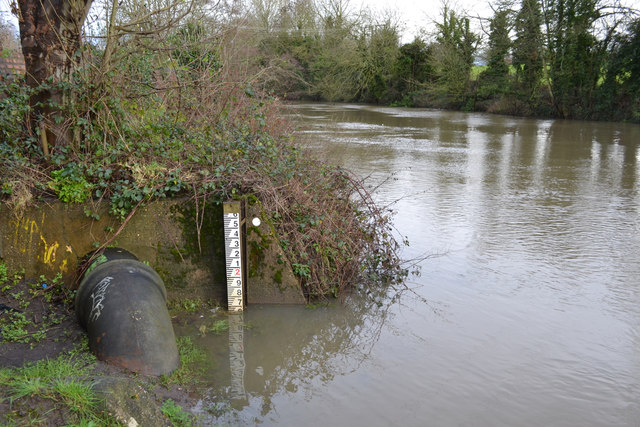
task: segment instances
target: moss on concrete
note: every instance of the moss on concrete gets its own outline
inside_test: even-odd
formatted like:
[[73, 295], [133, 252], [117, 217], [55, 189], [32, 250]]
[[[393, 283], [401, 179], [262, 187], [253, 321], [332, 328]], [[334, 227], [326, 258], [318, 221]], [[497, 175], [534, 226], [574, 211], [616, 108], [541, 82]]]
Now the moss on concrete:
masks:
[[[222, 205], [208, 202], [203, 206], [192, 199], [155, 201], [137, 211], [112, 243], [129, 251], [155, 269], [164, 281], [169, 299], [199, 298], [226, 305], [226, 281]], [[11, 271], [25, 268], [25, 277], [53, 276], [60, 272], [66, 284], [72, 287], [76, 280], [76, 269], [82, 258], [111, 237], [121, 224], [108, 213], [108, 203], [93, 203], [70, 205], [53, 200], [41, 206], [26, 209], [20, 217], [0, 204], [0, 257]], [[261, 227], [247, 226], [248, 273], [247, 294], [249, 303], [305, 303], [297, 281], [280, 247], [276, 234], [266, 215], [260, 212], [260, 204], [254, 202], [249, 208], [248, 223], [255, 215], [262, 219]]]
[[248, 303], [305, 304], [306, 302], [298, 280], [295, 276], [288, 260], [283, 252], [274, 228], [265, 212], [263, 212], [260, 204], [256, 203], [248, 208], [247, 220], [250, 224], [253, 217], [260, 218], [260, 226], [247, 226], [247, 244], [249, 271], [247, 287], [247, 295]]

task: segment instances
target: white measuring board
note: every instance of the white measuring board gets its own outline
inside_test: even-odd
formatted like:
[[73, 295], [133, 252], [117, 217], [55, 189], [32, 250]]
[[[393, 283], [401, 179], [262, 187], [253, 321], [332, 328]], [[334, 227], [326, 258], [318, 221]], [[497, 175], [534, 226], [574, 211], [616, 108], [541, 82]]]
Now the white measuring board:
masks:
[[244, 291], [243, 280], [244, 276], [242, 230], [241, 206], [240, 202], [225, 202], [223, 205], [225, 245], [225, 260], [227, 283], [228, 310], [233, 312], [242, 311], [244, 308]]

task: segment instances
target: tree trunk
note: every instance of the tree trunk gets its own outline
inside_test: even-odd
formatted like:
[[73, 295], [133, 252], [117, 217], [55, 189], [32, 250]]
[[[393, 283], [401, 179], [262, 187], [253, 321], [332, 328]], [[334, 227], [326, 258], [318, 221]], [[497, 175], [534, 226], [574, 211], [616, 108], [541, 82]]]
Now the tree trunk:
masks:
[[64, 91], [57, 83], [65, 81], [77, 65], [79, 57], [78, 52], [81, 45], [81, 36], [82, 26], [93, 0], [18, 0], [20, 36], [25, 63], [27, 84], [32, 87], [37, 87], [48, 80], [54, 86], [36, 92], [30, 101], [35, 113], [33, 121], [40, 121], [41, 137], [44, 152], [47, 156], [48, 147], [68, 142], [67, 132], [56, 117], [66, 101]]

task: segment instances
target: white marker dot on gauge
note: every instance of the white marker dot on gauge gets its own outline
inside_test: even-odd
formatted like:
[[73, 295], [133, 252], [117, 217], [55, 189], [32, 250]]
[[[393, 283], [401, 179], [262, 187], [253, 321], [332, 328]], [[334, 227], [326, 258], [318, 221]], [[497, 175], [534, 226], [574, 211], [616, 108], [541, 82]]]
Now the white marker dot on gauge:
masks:
[[253, 226], [257, 227], [261, 225], [261, 220], [258, 218], [256, 217], [252, 219], [252, 222]]

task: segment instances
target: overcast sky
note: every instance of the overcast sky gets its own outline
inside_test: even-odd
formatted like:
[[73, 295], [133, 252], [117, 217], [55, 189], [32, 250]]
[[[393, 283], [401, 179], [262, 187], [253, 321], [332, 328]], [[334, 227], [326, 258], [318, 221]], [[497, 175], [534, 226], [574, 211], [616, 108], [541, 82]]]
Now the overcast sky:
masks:
[[[404, 26], [403, 42], [411, 42], [421, 28], [432, 28], [432, 22], [438, 18], [442, 7], [442, 0], [391, 0], [363, 0], [360, 4], [380, 12], [390, 8], [397, 11]], [[449, 3], [453, 9], [460, 12], [464, 11], [474, 16], [479, 15], [485, 17], [491, 16], [491, 10], [488, 1], [478, 0], [450, 0]]]
[[[442, 8], [443, 0], [438, 0], [362, 0], [361, 4], [379, 11], [383, 10], [390, 7], [399, 11], [401, 20], [405, 26], [402, 42], [411, 42], [421, 28], [429, 31], [433, 30], [433, 21], [439, 19]], [[448, 0], [448, 4], [455, 10], [461, 12], [465, 12], [474, 17], [490, 18], [493, 13], [488, 0]], [[621, 4], [640, 10], [640, 0], [620, 0]], [[477, 31], [481, 31], [479, 20], [473, 20], [472, 27]], [[494, 0], [490, 3], [496, 4], [498, 0]], [[520, 0], [515, 0], [516, 5], [520, 3]], [[358, 0], [351, 0], [355, 5]], [[614, 0], [609, 1], [614, 4]]]
[[[442, 7], [442, 0], [350, 0], [350, 3], [356, 10], [360, 5], [368, 7], [376, 11], [381, 12], [389, 8], [393, 9], [399, 14], [400, 20], [404, 26], [403, 38], [402, 42], [410, 42], [421, 28], [431, 29], [433, 20], [438, 18]], [[447, 0], [455, 11], [464, 11], [473, 16], [490, 17], [492, 13], [488, 0]], [[4, 20], [9, 20], [17, 26], [17, 22], [9, 10], [9, 5], [12, 0], [0, 0], [0, 14]], [[622, 0], [623, 3], [640, 10], [640, 0]]]

